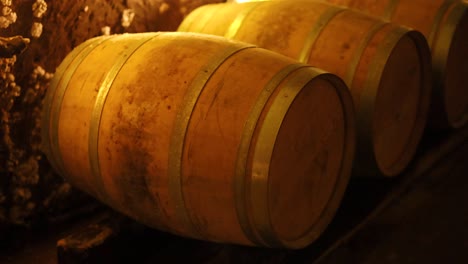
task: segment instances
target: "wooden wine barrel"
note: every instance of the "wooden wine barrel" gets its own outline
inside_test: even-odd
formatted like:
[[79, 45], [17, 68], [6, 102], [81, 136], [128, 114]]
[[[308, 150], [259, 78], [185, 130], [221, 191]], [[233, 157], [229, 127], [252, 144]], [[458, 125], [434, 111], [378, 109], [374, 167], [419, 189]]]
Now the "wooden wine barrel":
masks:
[[93, 38], [74, 49], [58, 68], [45, 100], [43, 128], [44, 150], [54, 167], [73, 184], [114, 208], [147, 225], [181, 235], [205, 240], [271, 247], [301, 248], [316, 239], [330, 221], [340, 202], [349, 178], [355, 146], [355, 122], [351, 95], [340, 78], [307, 65], [299, 64], [284, 56], [243, 43], [229, 41], [219, 37], [185, 33], [145, 33]]
[[348, 6], [391, 21], [414, 28], [422, 32], [428, 40], [432, 51], [434, 78], [434, 89], [429, 126], [436, 129], [459, 128], [468, 123], [468, 2], [459, 0], [384, 0], [380, 1], [360, 0], [327, 0], [333, 3]]
[[430, 76], [430, 52], [426, 41], [420, 33], [394, 24], [384, 22], [363, 14], [322, 2], [302, 0], [282, 1], [254, 2], [238, 4], [234, 3], [207, 5], [194, 10], [181, 24], [178, 31], [189, 31], [220, 35], [254, 44], [283, 54], [298, 60], [327, 70], [343, 78], [351, 90], [357, 114], [358, 139], [355, 166], [355, 173], [359, 175], [376, 175], [395, 176], [404, 170], [414, 155], [422, 135], [426, 123], [431, 91]]

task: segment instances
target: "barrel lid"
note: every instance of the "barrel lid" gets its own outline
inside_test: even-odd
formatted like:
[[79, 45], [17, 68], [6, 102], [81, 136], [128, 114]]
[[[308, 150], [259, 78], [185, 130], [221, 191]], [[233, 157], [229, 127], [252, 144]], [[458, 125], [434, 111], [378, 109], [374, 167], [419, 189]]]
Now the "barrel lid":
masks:
[[[438, 88], [444, 90], [444, 104], [447, 115], [448, 122], [452, 127], [457, 128], [461, 127], [468, 122], [468, 3], [464, 2], [459, 2], [448, 15], [447, 21], [444, 28], [441, 29], [439, 38], [442, 43], [438, 43], [443, 51], [444, 56], [447, 56], [446, 64], [438, 65], [434, 64], [435, 67], [443, 67], [445, 76], [443, 81]], [[441, 44], [451, 45], [448, 48]]]
[[349, 178], [354, 151], [355, 140], [354, 113], [351, 96], [345, 84], [335, 76], [330, 74], [321, 74], [311, 80], [309, 71], [311, 67], [301, 69], [287, 79], [265, 109], [258, 131], [251, 165], [252, 175], [250, 192], [252, 204], [252, 211], [255, 227], [267, 245], [272, 246], [295, 248], [305, 247], [319, 236], [331, 220], [340, 202]]
[[419, 144], [426, 123], [431, 91], [430, 76], [430, 55], [428, 45], [421, 33], [414, 31], [408, 31], [401, 36], [392, 49], [382, 73], [375, 101], [372, 124], [373, 148], [376, 161], [381, 172], [387, 176], [394, 176], [402, 172], [411, 160]]

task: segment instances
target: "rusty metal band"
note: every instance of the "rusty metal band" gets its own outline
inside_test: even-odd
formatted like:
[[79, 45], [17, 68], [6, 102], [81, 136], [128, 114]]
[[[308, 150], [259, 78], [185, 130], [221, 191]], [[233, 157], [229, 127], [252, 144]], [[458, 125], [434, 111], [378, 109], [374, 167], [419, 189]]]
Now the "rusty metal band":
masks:
[[444, 2], [439, 9], [433, 21], [433, 22], [430, 33], [427, 37], [428, 42], [432, 49], [434, 47], [435, 43], [439, 37], [437, 37], [439, 29], [444, 18], [447, 12], [452, 5], [456, 0], [445, 0]]
[[191, 31], [194, 32], [191, 29], [194, 23], [201, 14], [203, 14], [204, 9], [206, 8], [210, 8], [211, 5], [205, 5], [207, 6], [202, 6], [192, 11], [182, 22], [178, 28], [177, 31], [182, 32], [187, 32]]
[[[131, 43], [126, 43], [127, 45], [126, 49], [119, 54], [115, 62], [108, 71], [100, 84], [91, 116], [89, 131], [88, 150], [89, 164], [91, 169], [91, 173], [97, 185], [97, 193], [103, 201], [109, 200], [105, 193], [105, 189], [101, 174], [99, 158], [99, 134], [102, 114], [107, 97], [115, 79], [129, 58], [142, 46], [146, 43], [159, 35], [159, 33], [145, 33], [138, 35], [146, 37], [136, 40]], [[133, 38], [133, 35], [120, 35], [119, 36], [115, 36], [112, 38]]]
[[170, 145], [168, 167], [168, 177], [169, 197], [174, 204], [176, 215], [180, 223], [191, 232], [191, 235], [202, 237], [202, 235], [198, 228], [193, 222], [189, 215], [185, 204], [185, 200], [182, 187], [182, 163], [185, 140], [191, 117], [196, 104], [204, 88], [216, 70], [227, 60], [240, 51], [256, 47], [238, 43], [230, 45], [221, 52], [213, 56], [211, 61], [206, 65], [200, 69], [198, 73], [190, 84], [184, 97], [183, 103], [175, 118], [175, 122], [170, 141]]
[[224, 37], [231, 39], [235, 38], [237, 35], [246, 18], [258, 7], [264, 3], [259, 2], [255, 2], [255, 3], [246, 4], [242, 4], [246, 6], [251, 5], [247, 8], [241, 11], [236, 17], [227, 30], [224, 35]]
[[335, 16], [344, 11], [348, 9], [336, 6], [330, 6], [320, 17], [318, 21], [314, 24], [305, 41], [302, 49], [299, 55], [298, 61], [304, 63], [308, 63], [308, 61], [314, 45], [320, 34], [328, 24]]
[[298, 248], [302, 248], [310, 244], [310, 241], [315, 241], [325, 229], [336, 212], [342, 199], [349, 181], [354, 156], [356, 143], [355, 124], [355, 117], [353, 101], [348, 88], [342, 80], [334, 74], [324, 73], [320, 74], [320, 78], [329, 82], [336, 88], [338, 96], [343, 107], [343, 111], [345, 126], [344, 125], [345, 132], [342, 158], [340, 164], [339, 175], [334, 185], [333, 192], [328, 200], [324, 209], [320, 214], [318, 220], [305, 231], [301, 237], [292, 241], [286, 241], [282, 244], [288, 244], [287, 247]]
[[68, 55], [58, 68], [49, 88], [44, 104], [42, 130], [42, 137], [43, 145], [49, 160], [54, 168], [60, 175], [65, 176], [66, 171], [65, 170], [61, 154], [58, 135], [61, 109], [65, 94], [71, 79], [85, 58], [98, 46], [105, 41], [109, 39], [109, 37], [100, 37], [88, 40], [77, 47]]
[[238, 220], [241, 227], [244, 233], [251, 242], [257, 245], [261, 245], [268, 246], [268, 243], [266, 243], [259, 238], [250, 223], [247, 207], [246, 194], [248, 194], [246, 187], [247, 178], [246, 172], [248, 156], [253, 135], [259, 118], [265, 106], [271, 95], [280, 84], [293, 72], [298, 69], [306, 66], [302, 64], [292, 64], [285, 67], [275, 75], [272, 78], [266, 85], [259, 95], [255, 104], [250, 112], [248, 117], [244, 125], [242, 136], [237, 152], [236, 165], [234, 183], [234, 198]]
[[[463, 16], [467, 14], [468, 10], [468, 2], [458, 2], [453, 8], [447, 16], [447, 19], [442, 27], [438, 31], [432, 47], [432, 52], [433, 72], [435, 87], [434, 91], [437, 98], [445, 98], [444, 89], [444, 82], [447, 66], [447, 62], [454, 35], [460, 21]], [[455, 123], [450, 125], [455, 126], [459, 123], [462, 124], [465, 120], [462, 119]], [[444, 117], [448, 120], [446, 121], [449, 122], [448, 117]]]
[[[269, 177], [271, 161], [276, 140], [283, 121], [293, 101], [306, 85], [313, 79], [322, 73], [322, 72], [312, 67], [306, 67], [298, 70], [286, 80], [286, 82], [275, 97], [271, 106], [266, 114], [263, 122], [259, 130], [257, 139], [253, 154], [251, 179], [250, 186], [250, 193], [253, 223], [262, 239], [271, 247], [284, 247], [285, 241], [279, 240], [272, 225], [269, 208]], [[291, 244], [287, 247], [293, 247]]]
[[[56, 159], [51, 150], [50, 129], [50, 121], [51, 107], [53, 103], [57, 90], [58, 85], [60, 84], [64, 73], [70, 66], [76, 57], [92, 43], [96, 40], [94, 39], [87, 41], [70, 52], [61, 63], [57, 69], [51, 82], [44, 99], [43, 104], [41, 124], [41, 148], [48, 158], [51, 164], [55, 171], [59, 172], [59, 170]], [[68, 87], [64, 87], [65, 90]]]
[[421, 74], [419, 90], [419, 100], [417, 103], [417, 112], [416, 119], [411, 128], [411, 133], [405, 143], [405, 147], [402, 149], [398, 159], [396, 160], [388, 167], [390, 171], [393, 171], [396, 166], [398, 170], [403, 170], [402, 165], [410, 162], [416, 151], [426, 124], [430, 101], [430, 98], [432, 94], [432, 89], [427, 89], [428, 87], [432, 87], [431, 82], [431, 60], [430, 62], [431, 55], [430, 50], [427, 44], [427, 41], [422, 33], [413, 29], [412, 31], [408, 31], [406, 35], [413, 41], [417, 49], [420, 60], [420, 64]]
[[350, 178], [354, 157], [356, 145], [356, 138], [355, 127], [356, 129], [354, 106], [352, 97], [347, 86], [340, 78], [333, 74], [327, 73], [322, 73], [320, 78], [329, 82], [335, 87], [342, 106], [344, 121], [344, 129], [345, 133], [344, 137], [343, 152], [337, 179], [334, 185], [333, 192], [327, 202], [317, 221], [312, 225], [309, 228], [302, 237], [293, 241], [286, 241], [289, 246], [296, 248], [302, 248], [310, 244], [310, 242], [316, 240], [326, 228], [335, 214], [339, 206], [344, 194]]
[[365, 50], [368, 46], [371, 40], [380, 29], [388, 23], [384, 22], [379, 22], [375, 24], [374, 24], [368, 32], [366, 37], [362, 41], [360, 45], [357, 50], [353, 53], [353, 56], [348, 66], [348, 68], [345, 75], [345, 78], [343, 79], [350, 89], [351, 88], [352, 88], [353, 83], [355, 74], [360, 61], [363, 54]]
[[391, 21], [398, 5], [400, 0], [390, 0], [386, 8], [385, 9], [384, 13], [382, 18], [386, 20]]
[[408, 31], [408, 29], [401, 27], [397, 27], [391, 31], [385, 41], [380, 44], [374, 57], [371, 61], [368, 68], [369, 69], [359, 101], [356, 105], [357, 109], [357, 146], [355, 162], [355, 168], [363, 168], [365, 171], [361, 173], [369, 174], [375, 174], [375, 176], [381, 175], [375, 155], [373, 144], [372, 125], [376, 99], [382, 76], [384, 69], [393, 49], [398, 42]]

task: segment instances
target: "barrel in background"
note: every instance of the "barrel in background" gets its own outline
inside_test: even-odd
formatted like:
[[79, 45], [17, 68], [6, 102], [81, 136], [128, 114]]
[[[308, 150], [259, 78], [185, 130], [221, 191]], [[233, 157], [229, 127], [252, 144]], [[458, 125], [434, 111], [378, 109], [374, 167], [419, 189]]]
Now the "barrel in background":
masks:
[[431, 118], [429, 123], [433, 129], [459, 128], [468, 123], [468, 2], [459, 0], [390, 0], [380, 1], [358, 0], [327, 0], [333, 3], [343, 5], [407, 26], [414, 28], [422, 32], [428, 40], [432, 51], [435, 88], [431, 110]]
[[373, 175], [395, 176], [402, 172], [414, 156], [425, 126], [430, 101], [431, 83], [430, 51], [426, 41], [421, 33], [344, 8], [318, 1], [297, 0], [295, 1], [263, 1], [238, 4], [234, 3], [207, 5], [194, 10], [182, 23], [178, 30], [219, 35], [257, 45], [324, 69], [340, 76], [348, 85], [353, 96], [357, 114], [358, 137], [357, 152], [354, 170], [357, 175]]
[[56, 169], [73, 184], [114, 208], [147, 225], [177, 234], [211, 241], [273, 247], [301, 248], [315, 240], [331, 220], [341, 200], [349, 178], [355, 147], [355, 121], [351, 95], [343, 82], [336, 76], [272, 52], [243, 43], [228, 41], [223, 38], [185, 33], [145, 33], [94, 38], [77, 47], [61, 64], [47, 93], [42, 128], [45, 152]]

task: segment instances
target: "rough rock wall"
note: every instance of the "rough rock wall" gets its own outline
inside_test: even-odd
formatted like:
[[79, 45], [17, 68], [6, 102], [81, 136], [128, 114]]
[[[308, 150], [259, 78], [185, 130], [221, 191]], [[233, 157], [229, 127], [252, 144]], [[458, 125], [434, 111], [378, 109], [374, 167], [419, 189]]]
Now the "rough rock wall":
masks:
[[0, 0], [0, 222], [27, 225], [39, 218], [59, 214], [66, 208], [78, 205], [82, 199], [81, 195], [54, 173], [40, 150], [40, 117], [42, 100], [56, 68], [64, 58], [74, 47], [88, 39], [99, 35], [129, 32], [164, 31], [175, 31], [185, 15], [195, 8], [206, 3], [223, 2], [222, 0], [40, 0]]

